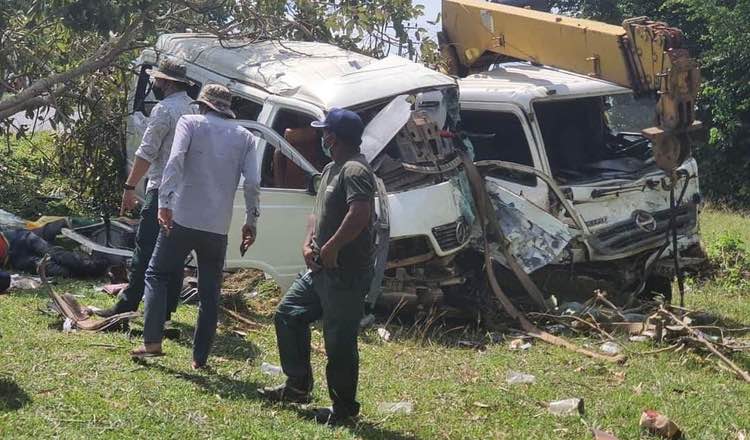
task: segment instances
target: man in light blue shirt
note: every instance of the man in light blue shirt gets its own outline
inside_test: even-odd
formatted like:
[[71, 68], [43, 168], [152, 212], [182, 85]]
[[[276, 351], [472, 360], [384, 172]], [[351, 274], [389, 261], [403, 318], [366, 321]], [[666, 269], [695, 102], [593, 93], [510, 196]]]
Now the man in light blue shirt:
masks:
[[[122, 216], [136, 207], [136, 187], [145, 175], [148, 180], [143, 206], [140, 211], [140, 219], [133, 257], [131, 261], [128, 286], [121, 292], [116, 303], [111, 308], [92, 310], [97, 315], [106, 317], [121, 313], [136, 311], [144, 295], [144, 287], [145, 273], [152, 255], [159, 231], [159, 226], [157, 218], [159, 189], [161, 184], [163, 171], [169, 157], [177, 122], [182, 115], [195, 113], [191, 99], [187, 93], [190, 82], [186, 75], [186, 65], [171, 59], [163, 59], [157, 68], [146, 71], [152, 77], [154, 95], [160, 100], [151, 111], [141, 143], [135, 154], [134, 163], [124, 187], [120, 212]], [[167, 320], [176, 307], [183, 281], [182, 268], [177, 268], [169, 284], [169, 306], [167, 312]]]
[[137, 358], [162, 355], [163, 324], [165, 315], [169, 274], [182, 265], [184, 260], [192, 250], [196, 251], [198, 262], [200, 307], [194, 339], [193, 368], [205, 368], [217, 325], [218, 303], [227, 244], [227, 235], [231, 221], [234, 197], [241, 176], [244, 177], [244, 194], [246, 206], [246, 216], [242, 231], [244, 251], [255, 242], [259, 199], [259, 179], [255, 148], [255, 138], [249, 131], [230, 120], [235, 116], [231, 109], [231, 94], [227, 88], [216, 84], [205, 85], [196, 101], [201, 114], [184, 116], [178, 121], [170, 156], [163, 174], [159, 195], [159, 222], [162, 228], [146, 274], [144, 345], [130, 353]]

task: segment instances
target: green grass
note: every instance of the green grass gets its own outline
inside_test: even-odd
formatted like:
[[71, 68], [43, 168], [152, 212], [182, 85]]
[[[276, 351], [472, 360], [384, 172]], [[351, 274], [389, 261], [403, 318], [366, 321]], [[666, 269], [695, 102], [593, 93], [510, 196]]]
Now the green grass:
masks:
[[[642, 409], [657, 409], [673, 419], [694, 439], [736, 439], [738, 430], [750, 430], [750, 387], [718, 367], [715, 361], [689, 352], [631, 355], [625, 365], [607, 365], [539, 342], [525, 352], [509, 351], [506, 342], [490, 345], [483, 351], [461, 347], [456, 341], [485, 337], [463, 329], [438, 328], [422, 341], [411, 327], [389, 326], [394, 339], [384, 343], [372, 329], [361, 336], [360, 395], [364, 412], [358, 425], [333, 429], [321, 427], [304, 418], [304, 409], [264, 403], [255, 396], [256, 387], [277, 383], [281, 379], [260, 373], [261, 362], [279, 363], [268, 308], [260, 305], [278, 294], [266, 282], [259, 286], [254, 312], [263, 327], [243, 337], [222, 326], [211, 361], [215, 371], [195, 373], [190, 368], [190, 336], [196, 317], [195, 306], [182, 306], [176, 316], [183, 337], [164, 343], [167, 356], [141, 366], [132, 362], [126, 353], [140, 341], [123, 333], [87, 334], [62, 334], [58, 319], [39, 313], [48, 303], [42, 292], [22, 292], [0, 297], [0, 438], [247, 438], [310, 439], [314, 438], [411, 439], [590, 439], [586, 425], [610, 431], [621, 439], [650, 438], [637, 428]], [[725, 292], [712, 282], [692, 287], [687, 297], [688, 307], [714, 311], [736, 326], [750, 326], [750, 291]], [[731, 213], [708, 211], [702, 217], [703, 234], [711, 240], [730, 228], [750, 242], [750, 220]], [[577, 396], [585, 399], [585, 417], [555, 417], [547, 413], [540, 403]], [[320, 329], [314, 331], [315, 404], [328, 405]], [[111, 300], [93, 290], [94, 282], [75, 282], [57, 287], [83, 296], [82, 303], [109, 304]], [[409, 415], [380, 414], [379, 402], [413, 401], [415, 411]], [[536, 385], [508, 386], [504, 379], [510, 369], [536, 375]], [[651, 351], [654, 347], [646, 343], [627, 345], [633, 351]], [[750, 356], [737, 354], [735, 361], [750, 370]], [[598, 340], [576, 340], [596, 347]]]

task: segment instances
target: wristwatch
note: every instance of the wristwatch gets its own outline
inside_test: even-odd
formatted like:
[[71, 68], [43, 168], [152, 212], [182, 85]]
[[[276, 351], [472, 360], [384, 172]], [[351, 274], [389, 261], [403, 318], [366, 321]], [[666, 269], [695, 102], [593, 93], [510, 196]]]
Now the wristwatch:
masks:
[[136, 188], [136, 187], [132, 185], [129, 185], [126, 183], [123, 184], [123, 189], [126, 190], [135, 190]]

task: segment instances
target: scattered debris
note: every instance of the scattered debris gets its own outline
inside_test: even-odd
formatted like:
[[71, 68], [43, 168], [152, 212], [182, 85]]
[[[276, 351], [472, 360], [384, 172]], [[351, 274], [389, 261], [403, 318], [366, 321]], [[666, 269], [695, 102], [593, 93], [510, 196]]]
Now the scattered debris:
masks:
[[391, 337], [391, 333], [386, 329], [383, 327], [381, 327], [377, 329], [377, 334], [379, 335], [381, 339], [387, 342], [390, 341]]
[[480, 408], [491, 408], [491, 405], [484, 403], [476, 401], [472, 403], [474, 404], [473, 405]]
[[678, 439], [682, 437], [682, 433], [679, 427], [675, 423], [665, 416], [658, 412], [653, 410], [647, 410], [642, 413], [640, 421], [640, 427], [649, 431], [649, 432], [670, 440]]
[[27, 276], [18, 274], [11, 274], [11, 282], [10, 289], [29, 290], [35, 290], [41, 287], [42, 283], [41, 279], [38, 277]]
[[649, 338], [651, 337], [641, 334], [643, 335], [634, 335], [629, 337], [629, 341], [634, 342], [645, 342], [651, 339]]
[[592, 429], [592, 435], [594, 436], [594, 440], [619, 440], [615, 436], [607, 432], [596, 429]]
[[464, 340], [460, 340], [457, 342], [459, 346], [464, 347], [475, 349], [482, 351], [486, 349], [486, 345], [480, 341]]
[[570, 398], [562, 400], [550, 402], [548, 405], [548, 409], [551, 414], [559, 416], [566, 416], [575, 414], [584, 415], [584, 403], [583, 399], [577, 398]]
[[266, 362], [263, 362], [260, 367], [261, 372], [268, 375], [275, 376], [279, 376], [283, 374], [283, 371], [281, 367], [276, 365], [271, 364]]
[[243, 316], [238, 313], [233, 311], [229, 309], [224, 306], [220, 306], [220, 309], [229, 316], [243, 324], [247, 325], [254, 329], [261, 328], [262, 325]]
[[524, 341], [524, 340], [519, 338], [511, 341], [509, 345], [509, 349], [511, 350], [518, 351], [522, 351], [530, 349], [532, 346], [531, 342]]
[[615, 343], [610, 341], [611, 342], [606, 342], [601, 345], [600, 348], [601, 351], [610, 355], [616, 355], [620, 353], [621, 349], [619, 345]]
[[527, 384], [531, 384], [535, 383], [536, 379], [534, 375], [523, 373], [515, 371], [509, 371], [506, 376], [506, 382], [511, 385]]
[[70, 318], [65, 318], [64, 322], [63, 323], [62, 329], [64, 333], [70, 333], [75, 331], [75, 325], [74, 321]]
[[41, 262], [39, 266], [39, 274], [43, 285], [52, 301], [54, 309], [60, 313], [66, 319], [63, 327], [66, 332], [75, 329], [94, 332], [103, 331], [126, 322], [130, 319], [141, 315], [137, 312], [131, 312], [118, 314], [107, 318], [99, 319], [91, 317], [72, 295], [68, 294], [58, 295], [53, 289], [49, 283], [46, 276], [46, 265], [49, 257], [45, 257]]
[[414, 411], [414, 406], [413, 402], [405, 401], [398, 402], [383, 402], [378, 405], [378, 412], [386, 414], [410, 414]]

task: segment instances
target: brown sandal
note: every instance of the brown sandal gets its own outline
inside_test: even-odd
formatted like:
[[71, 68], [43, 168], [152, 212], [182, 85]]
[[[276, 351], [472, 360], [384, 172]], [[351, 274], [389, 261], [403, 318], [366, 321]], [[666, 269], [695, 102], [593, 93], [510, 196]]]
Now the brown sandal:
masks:
[[130, 354], [132, 358], [142, 360], [146, 358], [159, 357], [164, 356], [163, 350], [155, 351], [151, 351], [146, 349], [144, 345], [138, 348], [131, 351]]

